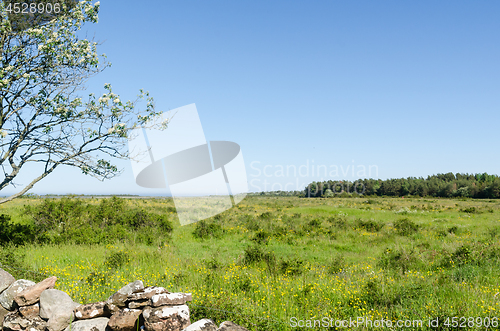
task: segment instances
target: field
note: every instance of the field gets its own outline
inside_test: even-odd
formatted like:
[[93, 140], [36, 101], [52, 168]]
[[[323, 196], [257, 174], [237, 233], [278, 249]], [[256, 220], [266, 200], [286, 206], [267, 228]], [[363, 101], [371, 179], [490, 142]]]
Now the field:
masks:
[[[126, 208], [139, 208], [165, 217], [173, 223], [173, 231], [144, 241], [133, 239], [77, 244], [73, 241], [41, 244], [27, 244], [17, 247], [6, 245], [0, 248], [0, 264], [15, 276], [38, 280], [51, 275], [58, 276], [57, 288], [68, 292], [74, 300], [84, 303], [103, 300], [127, 283], [140, 278], [146, 285], [164, 286], [170, 291], [193, 292], [192, 320], [208, 317], [217, 321], [231, 320], [252, 330], [305, 330], [310, 328], [294, 327], [298, 321], [331, 320], [347, 320], [361, 317], [372, 320], [423, 320], [423, 328], [414, 326], [405, 329], [453, 329], [451, 317], [458, 317], [458, 323], [466, 326], [490, 324], [490, 329], [498, 329], [495, 319], [500, 317], [500, 200], [488, 200], [420, 198], [343, 198], [247, 197], [236, 207], [211, 219], [181, 227], [176, 218], [171, 199], [125, 199]], [[13, 223], [26, 224], [32, 222], [31, 216], [23, 213], [24, 205], [38, 206], [42, 199], [24, 198], [0, 206], [0, 214], [11, 215]], [[427, 327], [428, 320], [439, 318], [439, 328]], [[99, 199], [86, 199], [88, 204], [100, 204]], [[149, 230], [138, 226], [137, 234]], [[377, 329], [366, 325], [355, 329]], [[482, 318], [465, 321], [462, 317]]]

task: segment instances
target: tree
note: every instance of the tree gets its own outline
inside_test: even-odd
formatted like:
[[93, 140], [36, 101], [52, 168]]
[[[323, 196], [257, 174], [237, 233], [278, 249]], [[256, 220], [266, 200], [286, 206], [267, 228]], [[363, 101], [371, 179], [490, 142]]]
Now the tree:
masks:
[[[49, 18], [45, 17], [23, 20], [10, 14], [7, 2], [0, 2], [0, 50], [1, 54], [0, 83], [0, 163], [4, 177], [0, 179], [0, 190], [9, 185], [15, 185], [14, 180], [28, 163], [41, 164], [39, 174], [15, 194], [0, 201], [4, 203], [25, 193], [62, 164], [79, 168], [86, 174], [102, 180], [114, 177], [120, 172], [112, 162], [113, 158], [127, 158], [126, 142], [132, 128], [152, 122], [160, 113], [155, 112], [153, 100], [147, 92], [141, 91], [137, 100], [124, 102], [114, 93], [110, 84], [105, 85], [105, 93], [99, 97], [93, 94], [82, 97], [85, 81], [109, 66], [104, 55], [97, 55], [97, 42], [79, 37], [78, 32], [85, 23], [97, 23], [99, 3], [93, 4], [88, 0], [84, 0], [69, 6], [63, 3], [60, 14]], [[141, 99], [145, 99], [147, 104], [142, 112], [136, 110], [136, 103]], [[26, 21], [33, 23], [27, 27]]]

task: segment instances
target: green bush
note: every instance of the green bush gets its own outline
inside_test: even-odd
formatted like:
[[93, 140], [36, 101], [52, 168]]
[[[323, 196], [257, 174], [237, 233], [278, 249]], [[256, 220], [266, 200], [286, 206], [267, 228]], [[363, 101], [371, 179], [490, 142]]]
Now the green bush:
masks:
[[0, 245], [23, 245], [29, 243], [43, 242], [46, 238], [40, 234], [40, 228], [34, 224], [21, 224], [12, 222], [10, 215], [0, 214]]
[[60, 199], [44, 199], [41, 204], [34, 206], [24, 205], [24, 214], [30, 216], [34, 223], [34, 228], [40, 230], [38, 241], [42, 238], [47, 242], [58, 244], [68, 243], [83, 244], [113, 243], [117, 241], [125, 241], [141, 243], [150, 245], [168, 241], [173, 230], [172, 224], [165, 215], [154, 214], [140, 208], [128, 207], [125, 200], [120, 198], [100, 199], [99, 203], [95, 204], [79, 199], [65, 197]]
[[369, 232], [377, 232], [381, 230], [384, 225], [384, 224], [375, 221], [371, 219], [369, 220], [364, 220], [360, 218], [358, 218], [355, 223], [355, 228], [359, 229], [363, 229]]
[[264, 230], [260, 230], [250, 239], [258, 244], [267, 244], [269, 239], [270, 239], [271, 234]]
[[346, 266], [346, 263], [344, 258], [342, 255], [338, 254], [331, 258], [327, 265], [327, 272], [330, 274], [336, 274], [341, 272], [345, 270]]
[[264, 249], [258, 246], [250, 246], [245, 249], [244, 253], [243, 264], [249, 265], [261, 262], [265, 262], [269, 269], [274, 269], [276, 263], [276, 259], [274, 253], [270, 251], [264, 251]]
[[408, 251], [404, 249], [386, 249], [379, 260], [378, 263], [379, 266], [385, 269], [399, 270], [404, 274], [409, 270], [412, 265], [416, 262], [416, 258], [413, 250]]
[[291, 258], [293, 259], [285, 260], [281, 260], [279, 264], [279, 270], [282, 274], [292, 276], [296, 276], [301, 274], [305, 271], [304, 266], [304, 261], [301, 260], [297, 258]]
[[418, 232], [419, 226], [415, 223], [407, 218], [401, 218], [403, 219], [399, 219], [394, 222], [394, 227], [399, 235], [404, 236], [408, 236], [417, 232]]
[[195, 228], [192, 233], [194, 238], [200, 239], [217, 238], [221, 238], [224, 233], [224, 231], [220, 224], [211, 222], [210, 223], [205, 221], [206, 220], [202, 220], [198, 222], [197, 221]]

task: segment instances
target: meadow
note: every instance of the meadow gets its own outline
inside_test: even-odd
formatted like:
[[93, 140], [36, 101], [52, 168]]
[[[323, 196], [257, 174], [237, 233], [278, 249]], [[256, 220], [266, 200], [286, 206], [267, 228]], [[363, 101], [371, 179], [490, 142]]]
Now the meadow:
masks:
[[[0, 264], [18, 278], [38, 280], [54, 275], [59, 278], [56, 287], [69, 293], [75, 301], [85, 303], [104, 300], [126, 283], [139, 279], [147, 285], [163, 286], [170, 290], [194, 293], [190, 305], [193, 321], [207, 317], [216, 321], [231, 320], [252, 330], [307, 330], [311, 328], [295, 326], [293, 321], [336, 320], [363, 318], [373, 320], [423, 320], [424, 326], [404, 329], [433, 330], [463, 329], [460, 318], [474, 318], [474, 329], [484, 329], [485, 320], [490, 322], [490, 329], [499, 329], [497, 320], [500, 316], [500, 200], [425, 198], [387, 198], [377, 197], [331, 198], [264, 197], [246, 197], [238, 206], [210, 219], [181, 227], [176, 217], [173, 201], [167, 198], [132, 199], [54, 199], [52, 204], [40, 198], [21, 198], [0, 206], [3, 221], [11, 236], [5, 236], [0, 249]], [[15, 233], [26, 230], [28, 240], [16, 239], [17, 247], [8, 242]], [[427, 321], [436, 318], [440, 320], [437, 328], [427, 327]], [[114, 222], [114, 207], [121, 218]], [[369, 326], [360, 326], [357, 330], [376, 329]], [[459, 324], [452, 325], [453, 317], [458, 317]], [[334, 331], [335, 327], [316, 327]], [[74, 214], [80, 207], [84, 212]], [[58, 215], [55, 221], [49, 215]]]

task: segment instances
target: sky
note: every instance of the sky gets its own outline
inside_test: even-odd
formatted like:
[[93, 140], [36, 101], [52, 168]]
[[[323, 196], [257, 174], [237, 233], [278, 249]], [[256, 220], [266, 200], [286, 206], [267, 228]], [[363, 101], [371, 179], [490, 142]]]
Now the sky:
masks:
[[[83, 32], [102, 42], [98, 53], [105, 53], [112, 66], [87, 82], [87, 92], [104, 93], [104, 83], [110, 83], [123, 100], [135, 98], [140, 88], [148, 90], [154, 98], [158, 110], [169, 110], [195, 103], [207, 140], [225, 140], [239, 143], [245, 162], [249, 191], [280, 190], [301, 190], [312, 180], [417, 177], [447, 172], [500, 174], [500, 161], [498, 128], [500, 113], [500, 2], [496, 1], [223, 1], [216, 0], [136, 1], [102, 0], [98, 23], [84, 26]], [[146, 189], [136, 185], [130, 161], [117, 162], [123, 172], [119, 177], [103, 182], [81, 174], [80, 169], [60, 168], [37, 184], [30, 192], [38, 194], [118, 194], [169, 195], [169, 189]], [[17, 181], [19, 187], [4, 189], [2, 195], [14, 193], [37, 174], [36, 169], [27, 169]]]

